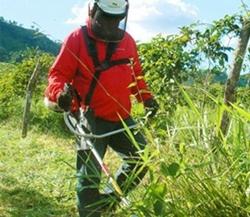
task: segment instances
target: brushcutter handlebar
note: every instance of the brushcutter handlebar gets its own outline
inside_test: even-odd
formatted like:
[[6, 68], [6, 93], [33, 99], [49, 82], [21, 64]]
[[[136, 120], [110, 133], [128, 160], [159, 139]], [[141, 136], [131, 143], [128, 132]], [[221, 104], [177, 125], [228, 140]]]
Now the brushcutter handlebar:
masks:
[[73, 116], [71, 112], [64, 112], [64, 120], [66, 124], [69, 129], [74, 135], [86, 138], [94, 138], [98, 139], [106, 137], [117, 134], [123, 132], [127, 131], [129, 129], [133, 129], [137, 127], [137, 124], [136, 124], [129, 126], [116, 130], [104, 133], [99, 135], [91, 133], [91, 132], [89, 133], [85, 132], [84, 128], [80, 121], [79, 121]]

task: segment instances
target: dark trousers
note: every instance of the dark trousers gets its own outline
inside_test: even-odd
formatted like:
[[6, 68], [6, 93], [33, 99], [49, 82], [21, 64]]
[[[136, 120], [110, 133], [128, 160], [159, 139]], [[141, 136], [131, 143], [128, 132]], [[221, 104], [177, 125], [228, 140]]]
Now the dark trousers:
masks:
[[[101, 157], [103, 159], [108, 145], [122, 157], [123, 163], [116, 174], [116, 180], [125, 195], [137, 185], [147, 172], [147, 169], [143, 163], [138, 151], [142, 151], [146, 145], [145, 139], [140, 132], [133, 133], [137, 145], [134, 144], [125, 132], [100, 139], [96, 139], [92, 141], [95, 148]], [[91, 151], [92, 150], [79, 150], [77, 153], [77, 177], [78, 179], [77, 190], [78, 208], [80, 217], [101, 217], [101, 209], [103, 205], [99, 191], [99, 187], [101, 178], [101, 168]], [[100, 134], [122, 128], [123, 128], [122, 122], [112, 122], [96, 119], [96, 124], [95, 133]], [[131, 118], [129, 118], [124, 121], [129, 126], [135, 124]]]

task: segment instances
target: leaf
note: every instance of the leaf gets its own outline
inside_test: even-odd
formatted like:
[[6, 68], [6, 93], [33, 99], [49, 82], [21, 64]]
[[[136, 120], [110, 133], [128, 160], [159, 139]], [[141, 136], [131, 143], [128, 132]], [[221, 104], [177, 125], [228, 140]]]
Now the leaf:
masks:
[[156, 185], [152, 186], [152, 195], [155, 200], [154, 204], [153, 202], [154, 211], [156, 216], [162, 216], [164, 213], [164, 209], [165, 205], [164, 196], [166, 195], [167, 187], [166, 189], [166, 184], [162, 183], [158, 184], [158, 182]]
[[241, 108], [234, 104], [232, 104], [232, 107], [237, 111], [240, 116], [249, 120], [250, 120], [250, 113], [247, 111]]
[[162, 216], [162, 215], [164, 211], [165, 204], [164, 201], [157, 200], [153, 205], [155, 214], [157, 216]]
[[162, 173], [166, 176], [170, 176], [175, 177], [178, 173], [180, 169], [180, 165], [179, 164], [175, 162], [170, 164], [171, 165], [167, 165], [163, 162], [160, 167]]
[[187, 103], [190, 107], [195, 113], [198, 117], [200, 119], [201, 119], [201, 115], [198, 110], [197, 108], [187, 93], [182, 86], [178, 84], [179, 87], [183, 95], [185, 100], [186, 100]]

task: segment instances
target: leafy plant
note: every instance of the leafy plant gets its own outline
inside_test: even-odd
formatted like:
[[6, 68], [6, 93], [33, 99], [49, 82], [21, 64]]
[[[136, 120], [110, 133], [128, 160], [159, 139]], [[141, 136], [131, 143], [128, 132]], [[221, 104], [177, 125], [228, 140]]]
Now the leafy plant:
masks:
[[35, 67], [39, 54], [40, 66], [40, 83], [39, 81], [35, 93], [35, 100], [40, 99], [43, 95], [45, 84], [45, 79], [47, 76], [48, 70], [54, 59], [54, 57], [48, 54], [44, 53], [40, 53], [36, 50], [29, 50], [26, 54], [26, 58], [25, 58], [19, 63], [15, 64], [15, 67], [5, 67], [4, 71], [1, 72], [0, 83], [0, 117], [5, 118], [10, 116], [14, 117], [16, 113], [20, 114], [22, 111], [22, 104], [24, 100], [26, 92], [26, 88], [31, 75]]

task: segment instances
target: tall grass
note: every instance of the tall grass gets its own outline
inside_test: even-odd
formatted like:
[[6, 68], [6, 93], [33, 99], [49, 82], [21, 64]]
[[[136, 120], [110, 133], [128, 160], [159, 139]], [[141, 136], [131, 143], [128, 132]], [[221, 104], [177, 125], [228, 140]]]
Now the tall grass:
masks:
[[[162, 137], [161, 140], [155, 140], [150, 148], [154, 158], [147, 162], [150, 169], [150, 175], [144, 187], [136, 197], [138, 201], [134, 204], [140, 216], [198, 216], [226, 216], [230, 217], [237, 216], [250, 216], [250, 197], [249, 193], [250, 185], [250, 125], [249, 112], [235, 105], [230, 108], [225, 107], [220, 101], [215, 99], [209, 95], [206, 98], [207, 102], [206, 107], [198, 108], [199, 103], [195, 102], [183, 88], [182, 91], [188, 106], [178, 108], [170, 125], [166, 122], [165, 132], [165, 136], [161, 133]], [[227, 136], [222, 136], [219, 129], [222, 111], [229, 111], [231, 120]], [[151, 130], [157, 131], [157, 121]], [[214, 151], [216, 147], [218, 151]]]
[[[143, 128], [149, 144], [145, 151], [141, 154], [145, 164], [149, 169], [147, 176], [143, 179], [141, 185], [128, 195], [131, 202], [131, 207], [119, 207], [112, 216], [126, 217], [134, 213], [141, 217], [164, 217], [168, 216], [181, 217], [201, 217], [205, 216], [232, 217], [250, 217], [250, 112], [237, 105], [227, 108], [220, 101], [207, 94], [205, 107], [198, 106], [204, 104], [196, 101], [182, 88], [183, 95], [187, 102], [187, 106], [179, 106], [172, 117], [165, 117], [164, 112], [160, 112], [157, 118]], [[77, 216], [75, 205], [75, 183], [76, 179], [74, 167], [75, 161], [75, 154], [72, 137], [64, 132], [62, 136], [56, 131], [56, 136], [48, 130], [32, 128], [27, 139], [20, 139], [21, 133], [17, 126], [8, 124], [1, 126], [0, 133], [0, 217], [18, 217]], [[219, 128], [220, 121], [224, 110], [229, 112], [231, 120], [228, 133], [222, 137]], [[110, 150], [105, 160], [114, 172], [120, 163], [117, 157]], [[110, 211], [103, 216], [111, 216]], [[218, 147], [218, 152], [213, 148]]]

